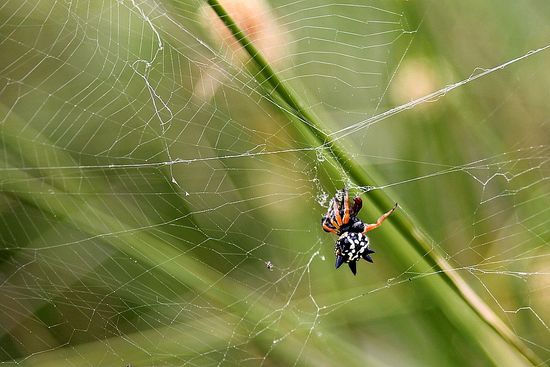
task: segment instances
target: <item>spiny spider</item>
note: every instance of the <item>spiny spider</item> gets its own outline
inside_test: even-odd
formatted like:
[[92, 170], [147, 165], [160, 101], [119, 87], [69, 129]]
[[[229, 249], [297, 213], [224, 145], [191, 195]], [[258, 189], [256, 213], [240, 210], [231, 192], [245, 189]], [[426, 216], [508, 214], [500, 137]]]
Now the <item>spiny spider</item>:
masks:
[[372, 264], [373, 260], [369, 255], [375, 252], [369, 248], [369, 240], [366, 233], [380, 226], [385, 219], [394, 212], [398, 205], [396, 203], [394, 207], [383, 215], [373, 224], [367, 224], [360, 220], [357, 216], [362, 207], [362, 200], [358, 197], [354, 197], [351, 207], [347, 189], [343, 188], [341, 191], [337, 191], [334, 197], [329, 204], [327, 212], [321, 219], [321, 224], [324, 231], [334, 233], [339, 237], [335, 244], [336, 268], [339, 268], [344, 262], [348, 263], [350, 269], [355, 276], [356, 274], [356, 263], [361, 257]]

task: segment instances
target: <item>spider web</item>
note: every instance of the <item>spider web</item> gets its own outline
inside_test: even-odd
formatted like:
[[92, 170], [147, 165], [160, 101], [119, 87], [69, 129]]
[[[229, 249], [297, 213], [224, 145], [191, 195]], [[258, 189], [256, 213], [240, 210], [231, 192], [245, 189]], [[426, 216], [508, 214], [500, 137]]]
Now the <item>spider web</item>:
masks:
[[[371, 235], [375, 264], [359, 263], [356, 278], [346, 269], [334, 270], [333, 237], [320, 229], [319, 220], [336, 189], [346, 186], [365, 201], [360, 217], [370, 222], [380, 215], [369, 204], [369, 191], [384, 190], [433, 238], [433, 247], [542, 361], [550, 359], [549, 268], [549, 113], [547, 97], [550, 33], [542, 1], [524, 4], [492, 2], [316, 1], [225, 2], [228, 9], [307, 109], [322, 120], [326, 132], [349, 152], [349, 159], [377, 177], [377, 187], [358, 187], [296, 125], [283, 104], [266, 91], [267, 84], [236, 43], [201, 1], [7, 1], [0, 6], [0, 209], [0, 365], [148, 366], [367, 365], [449, 365], [525, 364], [481, 324], [478, 332], [488, 345], [481, 345], [450, 315], [460, 302], [449, 296], [437, 271], [429, 267], [387, 223]], [[463, 323], [474, 317], [464, 310]]]

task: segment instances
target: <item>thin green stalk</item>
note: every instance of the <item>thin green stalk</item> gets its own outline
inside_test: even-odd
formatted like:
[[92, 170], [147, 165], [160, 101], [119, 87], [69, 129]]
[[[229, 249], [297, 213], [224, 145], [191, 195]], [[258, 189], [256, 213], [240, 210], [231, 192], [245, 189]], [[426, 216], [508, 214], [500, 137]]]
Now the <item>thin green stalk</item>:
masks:
[[[431, 239], [415, 225], [409, 216], [402, 211], [394, 213], [391, 222], [399, 232], [416, 251], [419, 255], [423, 257], [445, 281], [468, 305], [474, 312], [506, 342], [511, 345], [533, 365], [542, 365], [543, 363], [534, 352], [523, 343], [519, 338], [490, 308], [452, 267], [432, 244]], [[333, 158], [355, 183], [361, 186], [377, 186], [366, 171], [352, 161], [345, 158], [348, 156], [343, 148], [321, 129], [321, 125], [315, 117], [304, 108], [293, 91], [284, 84], [266, 60], [241, 30], [217, 0], [207, 0], [208, 3], [231, 32], [235, 38], [248, 53], [275, 94], [285, 102], [292, 113], [293, 117], [300, 120], [319, 145], [328, 148], [329, 155]], [[393, 205], [394, 201], [382, 190], [371, 191], [369, 198], [380, 211], [386, 210]]]

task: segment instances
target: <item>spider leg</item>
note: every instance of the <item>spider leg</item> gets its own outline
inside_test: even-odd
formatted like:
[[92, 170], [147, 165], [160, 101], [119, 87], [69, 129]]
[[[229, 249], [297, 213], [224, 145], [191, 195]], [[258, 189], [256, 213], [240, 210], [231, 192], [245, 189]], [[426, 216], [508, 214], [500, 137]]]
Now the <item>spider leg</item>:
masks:
[[328, 226], [324, 223], [323, 222], [322, 227], [326, 232], [331, 232], [335, 234], [337, 234], [337, 231], [334, 229]]
[[[334, 218], [332, 215], [331, 210], [333, 210], [333, 199], [330, 204], [324, 217], [322, 218], [321, 223], [325, 231], [330, 232], [336, 233], [337, 232], [333, 230], [339, 228], [339, 227], [335, 220], [330, 218]], [[325, 224], [328, 227], [330, 224], [334, 229], [330, 230], [328, 228], [325, 228]]]
[[337, 229], [338, 228], [342, 225], [342, 219], [339, 212], [339, 208], [337, 203], [336, 200], [333, 200], [333, 210], [335, 215], [336, 223], [337, 224], [333, 223]]
[[349, 196], [348, 192], [344, 187], [344, 196], [343, 201], [344, 211], [344, 215], [342, 220], [343, 224], [347, 224], [349, 221], [350, 217], [350, 213]]
[[392, 209], [381, 216], [380, 216], [376, 222], [377, 223], [371, 224], [366, 224], [364, 229], [363, 232], [364, 233], [365, 233], [374, 229], [380, 226], [386, 218], [394, 212], [398, 205], [397, 202], [394, 207]]

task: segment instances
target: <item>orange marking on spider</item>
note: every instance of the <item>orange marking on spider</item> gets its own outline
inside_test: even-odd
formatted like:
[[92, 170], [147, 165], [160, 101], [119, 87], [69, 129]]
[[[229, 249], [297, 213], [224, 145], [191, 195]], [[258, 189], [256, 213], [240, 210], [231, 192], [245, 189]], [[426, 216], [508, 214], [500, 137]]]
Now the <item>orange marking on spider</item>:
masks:
[[343, 224], [347, 224], [349, 221], [350, 217], [349, 198], [348, 192], [349, 191], [345, 190], [344, 197], [344, 211]]
[[325, 231], [335, 233], [333, 234], [337, 234], [336, 230], [327, 226], [327, 225], [323, 223], [323, 225], [322, 226]]
[[342, 224], [342, 219], [340, 215], [340, 211], [336, 200], [333, 200], [333, 208], [335, 219], [337, 223], [337, 224], [339, 228]]

